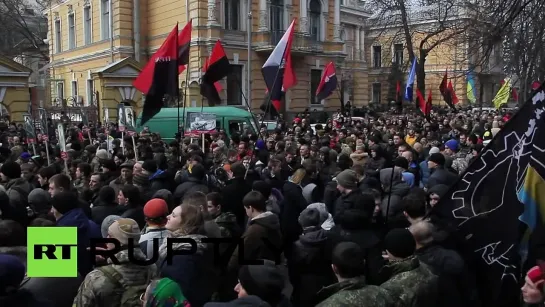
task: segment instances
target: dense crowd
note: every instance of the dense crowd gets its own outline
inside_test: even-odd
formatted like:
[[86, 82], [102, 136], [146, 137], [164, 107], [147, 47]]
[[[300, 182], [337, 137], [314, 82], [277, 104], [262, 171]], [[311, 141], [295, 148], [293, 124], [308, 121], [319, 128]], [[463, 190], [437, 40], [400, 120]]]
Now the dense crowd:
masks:
[[[428, 119], [412, 113], [369, 113], [360, 118], [337, 114], [323, 123], [315, 123], [308, 114], [300, 114], [290, 123], [279, 120], [277, 127], [269, 132], [263, 123], [258, 134], [248, 127], [240, 131], [213, 131], [203, 139], [179, 138], [168, 143], [147, 128], [134, 138], [122, 137], [116, 126], [65, 124], [66, 155], [60, 153], [53, 124], [43, 130], [51, 142], [26, 145], [22, 128], [1, 122], [0, 251], [0, 306], [99, 306], [104, 307], [167, 306], [419, 306], [469, 307], [481, 305], [471, 264], [464, 261], [463, 250], [451, 224], [434, 215], [433, 208], [485, 145], [511, 117], [510, 113], [435, 110]], [[27, 251], [26, 228], [31, 227], [77, 227], [78, 276], [73, 278], [39, 278], [26, 276]], [[527, 274], [522, 293], [525, 303], [543, 303], [543, 276], [540, 267], [535, 267]], [[115, 255], [119, 263], [98, 255], [92, 260], [89, 250], [92, 238], [116, 239], [122, 247]], [[177, 253], [168, 263], [167, 244], [169, 238], [191, 238], [197, 243], [195, 252]], [[240, 239], [240, 244], [219, 244], [220, 259], [208, 238]], [[129, 252], [142, 261], [157, 256], [155, 264], [141, 265], [129, 261]], [[191, 244], [176, 242], [171, 245], [174, 251], [190, 251]], [[129, 250], [129, 241], [138, 241], [135, 249]], [[264, 260], [258, 264], [247, 264], [251, 260]], [[113, 249], [112, 243], [97, 248]], [[108, 145], [108, 134], [115, 140]]]

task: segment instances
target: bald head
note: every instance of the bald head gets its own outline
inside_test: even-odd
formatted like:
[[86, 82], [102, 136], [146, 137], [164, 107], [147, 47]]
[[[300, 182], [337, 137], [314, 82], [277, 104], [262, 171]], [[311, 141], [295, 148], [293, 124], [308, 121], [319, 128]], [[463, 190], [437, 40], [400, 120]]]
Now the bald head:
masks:
[[417, 142], [413, 144], [413, 147], [416, 152], [420, 153], [423, 149], [423, 145], [421, 143]]
[[402, 153], [402, 157], [404, 157], [409, 163], [412, 162], [413, 158], [413, 155], [411, 151], [405, 151]]
[[412, 234], [418, 246], [424, 246], [428, 245], [433, 242], [433, 237], [434, 227], [430, 222], [426, 221], [421, 221], [414, 224], [409, 227], [409, 230]]

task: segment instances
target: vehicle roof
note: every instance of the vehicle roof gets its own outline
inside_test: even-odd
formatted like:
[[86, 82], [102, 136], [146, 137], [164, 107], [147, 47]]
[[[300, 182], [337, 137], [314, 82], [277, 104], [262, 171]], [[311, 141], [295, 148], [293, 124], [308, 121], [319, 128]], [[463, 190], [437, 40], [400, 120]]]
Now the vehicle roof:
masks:
[[[246, 109], [230, 106], [219, 106], [215, 107], [203, 107], [205, 108], [197, 107], [185, 107], [186, 112], [195, 112], [212, 113], [223, 116], [244, 117], [251, 115]], [[160, 112], [153, 117], [178, 117], [178, 108], [162, 108]], [[183, 108], [180, 108], [180, 113], [183, 113]], [[138, 116], [141, 117], [141, 115]]]

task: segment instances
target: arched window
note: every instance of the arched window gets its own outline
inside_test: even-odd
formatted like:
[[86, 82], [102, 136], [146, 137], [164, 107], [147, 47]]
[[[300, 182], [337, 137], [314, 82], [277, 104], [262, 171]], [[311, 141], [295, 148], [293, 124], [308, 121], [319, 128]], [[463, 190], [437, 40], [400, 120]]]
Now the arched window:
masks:
[[271, 36], [273, 45], [276, 45], [283, 35], [284, 33], [284, 22], [283, 18], [284, 12], [284, 5], [283, 0], [271, 0], [269, 10], [270, 26]]
[[321, 4], [320, 0], [311, 0], [309, 4], [310, 24], [310, 35], [313, 40], [318, 41], [320, 40], [321, 36], [320, 30], [321, 26]]

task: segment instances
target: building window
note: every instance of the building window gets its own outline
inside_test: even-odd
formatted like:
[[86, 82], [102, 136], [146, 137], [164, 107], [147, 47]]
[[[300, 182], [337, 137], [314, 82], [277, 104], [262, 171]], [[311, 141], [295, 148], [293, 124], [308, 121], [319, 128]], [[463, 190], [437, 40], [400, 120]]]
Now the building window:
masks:
[[242, 88], [241, 90], [242, 79], [243, 65], [232, 65], [232, 73], [227, 76], [227, 105], [242, 105]]
[[62, 45], [61, 26], [61, 22], [60, 20], [56, 20], [55, 23], [55, 52], [58, 53], [62, 52]]
[[224, 23], [225, 29], [230, 30], [240, 30], [239, 24], [240, 6], [240, 0], [224, 0]]
[[381, 84], [379, 83], [373, 83], [372, 86], [372, 102], [375, 103], [380, 103], [381, 101]]
[[87, 95], [86, 104], [87, 106], [92, 105], [94, 88], [93, 81], [94, 80], [88, 79], [87, 82], [86, 87]]
[[382, 46], [373, 46], [373, 67], [378, 68], [382, 67], [381, 58], [382, 60], [381, 47]]
[[275, 45], [279, 42], [282, 37], [284, 33], [284, 22], [283, 24], [284, 7], [283, 0], [272, 0], [269, 7], [269, 11], [271, 38], [271, 45]]
[[76, 80], [75, 80], [71, 82], [71, 96], [74, 97], [75, 100], [77, 95], [78, 97], [78, 84]]
[[110, 37], [110, 27], [111, 29], [110, 21], [110, 0], [102, 0], [101, 3], [101, 13], [102, 11], [101, 20], [101, 32], [102, 30], [101, 37], [103, 39], [109, 39]]
[[319, 0], [311, 0], [309, 5], [310, 25], [310, 37], [315, 41], [319, 41], [321, 37], [320, 35], [321, 13], [321, 4]]
[[349, 60], [353, 60], [354, 58], [354, 50], [353, 46], [346, 46], [347, 59]]
[[399, 68], [403, 63], [403, 55], [404, 49], [403, 44], [394, 44], [394, 62]]
[[58, 82], [57, 85], [57, 98], [59, 99], [59, 103], [62, 105], [64, 97], [64, 83], [60, 82]]
[[311, 69], [311, 91], [310, 95], [311, 99], [310, 104], [313, 105], [320, 104], [323, 102], [321, 101], [317, 101], [316, 98], [316, 92], [320, 83], [322, 74], [322, 70], [318, 69]]
[[73, 13], [68, 15], [68, 20], [69, 34], [68, 41], [69, 45], [69, 49], [74, 49], [76, 46], [76, 37], [75, 20], [75, 16]]
[[84, 41], [86, 45], [92, 43], [92, 36], [91, 32], [92, 26], [91, 7], [87, 5], [84, 9]]

